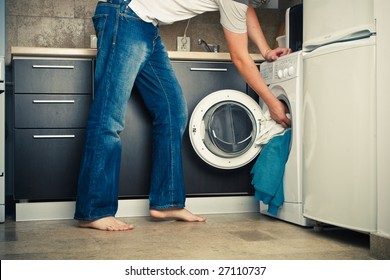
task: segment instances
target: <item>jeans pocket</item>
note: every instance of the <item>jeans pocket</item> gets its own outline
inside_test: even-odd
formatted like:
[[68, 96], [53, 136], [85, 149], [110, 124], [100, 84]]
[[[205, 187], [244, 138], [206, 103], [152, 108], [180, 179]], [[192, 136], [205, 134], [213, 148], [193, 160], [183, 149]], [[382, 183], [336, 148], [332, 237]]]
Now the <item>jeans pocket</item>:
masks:
[[95, 31], [97, 38], [97, 46], [99, 49], [101, 41], [103, 40], [101, 40], [104, 34], [105, 27], [108, 15], [104, 14], [98, 14], [100, 15], [95, 15], [92, 19]]

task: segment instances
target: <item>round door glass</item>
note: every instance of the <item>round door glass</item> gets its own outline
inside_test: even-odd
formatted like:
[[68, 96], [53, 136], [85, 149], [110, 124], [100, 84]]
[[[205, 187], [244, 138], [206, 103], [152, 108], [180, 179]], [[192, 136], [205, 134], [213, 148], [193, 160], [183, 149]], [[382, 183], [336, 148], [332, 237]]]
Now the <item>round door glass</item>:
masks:
[[216, 155], [226, 158], [236, 157], [245, 153], [252, 145], [256, 136], [256, 125], [254, 117], [246, 107], [239, 103], [230, 101], [221, 102], [211, 107], [203, 117], [205, 132], [204, 143], [209, 150]]

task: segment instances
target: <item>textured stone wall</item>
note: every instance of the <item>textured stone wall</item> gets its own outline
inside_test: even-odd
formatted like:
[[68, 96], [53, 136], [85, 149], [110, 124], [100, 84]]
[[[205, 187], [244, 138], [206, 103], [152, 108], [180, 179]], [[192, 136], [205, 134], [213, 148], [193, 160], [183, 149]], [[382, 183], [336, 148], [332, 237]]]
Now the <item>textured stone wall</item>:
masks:
[[[11, 46], [44, 47], [88, 48], [90, 45], [90, 35], [95, 33], [94, 32], [91, 20], [97, 1], [93, 0], [6, 0], [6, 8], [7, 16], [6, 20], [7, 28], [7, 63], [9, 63]], [[219, 23], [219, 12], [213, 12], [201, 15], [195, 18], [191, 19], [187, 32], [187, 36], [191, 37], [191, 51], [202, 51], [201, 47], [197, 45], [197, 39], [201, 38], [210, 43], [219, 44], [223, 53], [227, 51], [223, 35], [222, 28]], [[280, 9], [258, 9], [257, 12], [265, 34], [270, 45], [274, 46], [275, 38], [280, 26], [284, 19], [284, 8], [300, 0], [279, 0], [279, 5]], [[176, 37], [183, 35], [188, 21], [183, 21], [167, 26], [160, 27], [162, 37], [168, 50], [176, 50]], [[251, 45], [249, 50], [254, 53], [258, 52], [256, 48]]]
[[89, 46], [89, 35], [94, 33], [91, 19], [97, 0], [91, 0], [80, 1], [76, 0], [6, 0], [7, 53], [10, 53], [11, 46], [42, 47], [64, 47], [69, 48], [76, 47], [81, 48]]
[[[209, 12], [191, 19], [187, 30], [187, 34], [191, 39], [191, 51], [202, 51], [202, 48], [197, 43], [198, 39], [200, 38], [211, 44], [216, 44], [220, 45], [220, 51], [224, 53], [228, 51], [225, 41], [222, 27], [220, 24], [220, 17], [219, 12]], [[272, 9], [257, 9], [258, 16], [262, 25], [266, 37], [270, 45], [273, 46], [276, 34], [283, 19], [280, 10]], [[168, 50], [176, 50], [176, 36], [183, 36], [188, 21], [184, 21], [182, 22], [178, 22], [172, 25], [167, 26], [163, 26], [160, 28], [162, 37]], [[260, 52], [252, 45], [250, 45], [250, 52], [255, 53]]]

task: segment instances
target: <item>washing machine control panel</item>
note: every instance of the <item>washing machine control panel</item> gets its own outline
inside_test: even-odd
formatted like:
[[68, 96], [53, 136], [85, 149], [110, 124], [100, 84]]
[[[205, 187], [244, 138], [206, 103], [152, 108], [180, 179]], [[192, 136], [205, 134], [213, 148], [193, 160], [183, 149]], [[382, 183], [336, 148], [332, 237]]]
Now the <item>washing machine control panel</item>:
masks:
[[281, 57], [277, 60], [273, 62], [263, 62], [260, 66], [260, 70], [264, 80], [267, 84], [271, 84], [277, 82], [294, 78], [298, 76], [301, 66], [301, 52], [296, 52], [291, 54]]
[[274, 67], [274, 76], [276, 80], [283, 80], [290, 79], [296, 77], [297, 71], [297, 65], [298, 61], [296, 56], [290, 57], [291, 56], [280, 57], [277, 61], [274, 62], [275, 66]]
[[274, 63], [272, 62], [263, 62], [260, 66], [260, 71], [263, 78], [266, 84], [272, 84], [274, 81]]

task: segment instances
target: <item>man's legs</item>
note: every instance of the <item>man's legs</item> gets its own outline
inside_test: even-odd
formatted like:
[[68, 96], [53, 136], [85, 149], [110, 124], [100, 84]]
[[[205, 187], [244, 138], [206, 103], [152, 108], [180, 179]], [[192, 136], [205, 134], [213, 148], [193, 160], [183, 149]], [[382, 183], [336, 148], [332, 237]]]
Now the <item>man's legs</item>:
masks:
[[197, 216], [184, 209], [186, 196], [185, 192], [182, 165], [182, 137], [187, 124], [188, 115], [186, 102], [179, 84], [176, 78], [166, 51], [158, 35], [154, 40], [154, 45], [153, 52], [136, 79], [136, 84], [141, 94], [146, 105], [151, 113], [153, 120], [153, 161], [151, 178], [150, 201], [150, 213], [153, 218], [171, 218], [186, 221], [204, 221], [205, 218]]
[[126, 8], [127, 3], [119, 0], [113, 4], [99, 2], [93, 19], [98, 38], [98, 51], [95, 74], [95, 85], [94, 99], [91, 105], [87, 127], [86, 138], [80, 172], [76, 205], [75, 219], [80, 220], [80, 226], [109, 230], [127, 230], [133, 227], [114, 218], [118, 205], [118, 186], [121, 157], [121, 145], [119, 134], [124, 128], [125, 115], [128, 101], [134, 82], [139, 70], [149, 55], [152, 44], [150, 38], [154, 38], [154, 34], [148, 34], [145, 30], [145, 26], [150, 26], [142, 21], [130, 10]]

